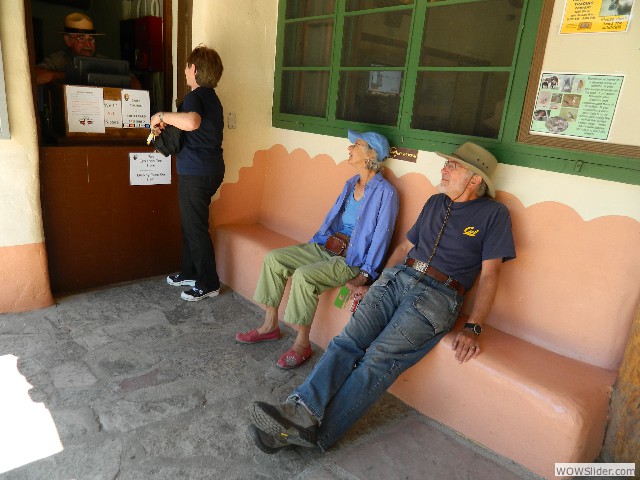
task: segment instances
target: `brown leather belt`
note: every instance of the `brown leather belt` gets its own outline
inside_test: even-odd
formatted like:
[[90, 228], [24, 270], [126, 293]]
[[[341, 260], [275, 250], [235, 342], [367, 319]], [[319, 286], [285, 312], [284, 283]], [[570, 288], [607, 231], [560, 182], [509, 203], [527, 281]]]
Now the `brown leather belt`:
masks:
[[463, 285], [451, 277], [426, 264], [425, 262], [409, 257], [408, 256], [404, 263], [404, 264], [424, 274], [429, 276], [448, 287], [454, 290], [464, 297], [466, 291]]

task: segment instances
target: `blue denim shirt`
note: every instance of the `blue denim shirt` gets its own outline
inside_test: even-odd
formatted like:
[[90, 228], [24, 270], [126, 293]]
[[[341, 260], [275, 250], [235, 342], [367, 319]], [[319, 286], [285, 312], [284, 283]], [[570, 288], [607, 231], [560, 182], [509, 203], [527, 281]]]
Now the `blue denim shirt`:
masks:
[[[364, 195], [359, 203], [355, 226], [352, 233], [349, 246], [345, 260], [347, 264], [353, 267], [359, 267], [370, 274], [373, 279], [377, 278], [382, 269], [393, 234], [399, 206], [398, 194], [395, 189], [388, 181], [384, 179], [381, 173], [377, 173], [365, 186]], [[360, 176], [356, 175], [348, 180], [334, 205], [326, 217], [322, 225], [309, 242], [324, 245], [330, 235], [339, 231], [341, 213], [347, 198], [352, 191]]]

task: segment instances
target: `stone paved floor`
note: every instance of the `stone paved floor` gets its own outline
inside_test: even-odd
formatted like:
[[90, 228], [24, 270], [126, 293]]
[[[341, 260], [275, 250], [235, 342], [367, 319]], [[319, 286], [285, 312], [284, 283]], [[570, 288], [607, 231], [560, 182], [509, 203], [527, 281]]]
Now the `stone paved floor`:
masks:
[[180, 288], [170, 287], [159, 277], [57, 299], [57, 306], [33, 312], [0, 315], [0, 480], [112, 479], [123, 480], [236, 479], [337, 479], [341, 480], [404, 479], [536, 479], [534, 475], [423, 416], [387, 394], [327, 453], [298, 447], [269, 456], [259, 451], [247, 436], [250, 406], [255, 399], [279, 403], [311, 371], [321, 352], [295, 371], [283, 371], [275, 366], [280, 352], [291, 342], [291, 330], [283, 341], [248, 346], [234, 342], [235, 332], [257, 326], [263, 311], [225, 288], [219, 297], [191, 303], [179, 299]]

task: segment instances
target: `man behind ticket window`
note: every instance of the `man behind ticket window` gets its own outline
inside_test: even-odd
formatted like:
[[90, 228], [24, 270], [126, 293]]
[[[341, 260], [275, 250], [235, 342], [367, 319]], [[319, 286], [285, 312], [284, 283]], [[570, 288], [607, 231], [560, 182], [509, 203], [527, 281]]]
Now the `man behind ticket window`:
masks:
[[[64, 22], [64, 41], [66, 45], [65, 49], [52, 53], [36, 66], [36, 81], [38, 85], [57, 82], [58, 83], [64, 83], [65, 77], [66, 65], [73, 61], [73, 56], [82, 56], [91, 57], [93, 56], [102, 57], [102, 55], [96, 55], [96, 36], [104, 35], [104, 33], [96, 33], [93, 22], [87, 15], [75, 12], [67, 15]], [[140, 82], [133, 74], [131, 77], [131, 88], [141, 88]]]

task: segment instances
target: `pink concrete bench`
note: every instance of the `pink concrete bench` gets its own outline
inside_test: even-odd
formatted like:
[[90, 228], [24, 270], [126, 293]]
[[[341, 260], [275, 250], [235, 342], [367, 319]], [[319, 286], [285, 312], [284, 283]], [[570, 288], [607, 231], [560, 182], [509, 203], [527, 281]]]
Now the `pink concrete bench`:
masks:
[[[482, 354], [470, 363], [458, 365], [450, 349], [453, 333], [448, 334], [433, 352], [399, 378], [389, 391], [411, 406], [544, 477], [554, 478], [554, 462], [591, 462], [598, 456], [603, 441], [611, 392], [639, 299], [640, 267], [623, 254], [637, 234], [638, 224], [627, 217], [607, 217], [586, 222], [565, 205], [549, 202], [525, 208], [514, 196], [498, 191], [498, 197], [511, 211], [518, 258], [505, 264], [496, 300], [481, 338]], [[312, 158], [300, 149], [290, 153], [278, 145], [255, 154], [253, 167], [241, 169], [239, 182], [222, 186], [220, 198], [212, 205], [217, 262], [221, 280], [247, 299], [252, 298], [264, 254], [274, 248], [309, 241], [352, 171], [345, 161], [337, 165], [330, 157], [322, 155]], [[388, 169], [384, 176], [399, 190], [400, 210], [393, 245], [397, 245], [414, 222], [427, 198], [437, 189], [421, 174], [411, 173], [398, 178]], [[338, 288], [322, 294], [312, 330], [312, 341], [324, 348], [349, 320], [348, 309], [338, 310], [333, 304]], [[473, 289], [466, 300], [464, 310], [468, 312], [473, 300]]]

